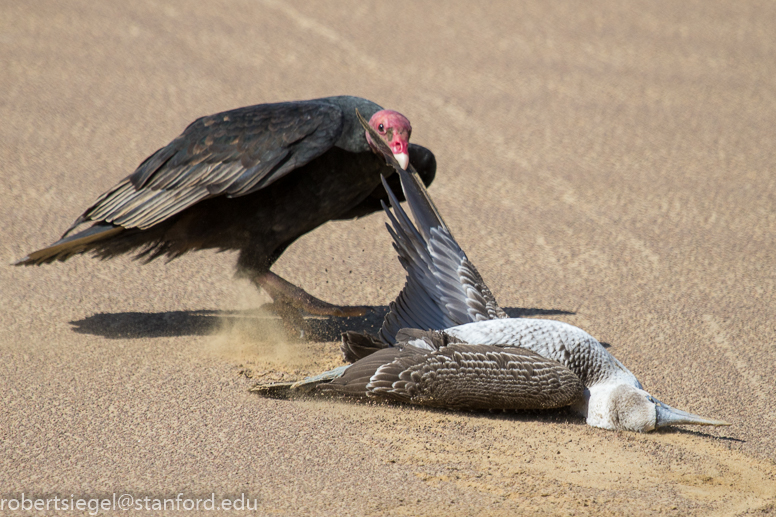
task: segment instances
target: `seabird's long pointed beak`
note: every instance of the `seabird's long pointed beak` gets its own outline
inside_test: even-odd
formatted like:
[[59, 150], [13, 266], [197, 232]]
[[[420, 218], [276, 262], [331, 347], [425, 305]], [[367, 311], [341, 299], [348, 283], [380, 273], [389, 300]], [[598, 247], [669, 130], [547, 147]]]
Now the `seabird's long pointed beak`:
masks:
[[402, 169], [406, 170], [409, 164], [410, 159], [407, 153], [394, 153], [393, 155]]
[[655, 400], [656, 404], [656, 428], [672, 425], [702, 425], [725, 426], [732, 425], [724, 421], [711, 419], [692, 414], [672, 407]]

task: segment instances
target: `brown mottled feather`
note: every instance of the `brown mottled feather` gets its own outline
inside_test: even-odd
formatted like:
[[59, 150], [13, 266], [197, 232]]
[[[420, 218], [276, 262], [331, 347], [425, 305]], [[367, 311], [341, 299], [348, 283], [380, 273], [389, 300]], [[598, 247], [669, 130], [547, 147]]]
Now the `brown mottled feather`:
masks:
[[584, 388], [578, 377], [559, 363], [522, 348], [482, 345], [451, 344], [433, 352], [405, 344], [380, 350], [356, 362], [339, 378], [317, 387], [320, 391], [387, 399], [414, 404], [453, 409], [489, 409], [502, 410], [555, 408], [568, 405], [581, 398]]

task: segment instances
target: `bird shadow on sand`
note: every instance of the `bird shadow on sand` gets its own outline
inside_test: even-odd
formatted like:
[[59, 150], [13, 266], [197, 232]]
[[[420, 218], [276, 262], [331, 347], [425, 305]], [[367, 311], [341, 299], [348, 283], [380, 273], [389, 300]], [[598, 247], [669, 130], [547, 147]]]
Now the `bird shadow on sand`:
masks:
[[569, 407], [546, 409], [500, 410], [460, 410], [409, 404], [397, 401], [387, 400], [363, 399], [326, 393], [306, 392], [294, 392], [282, 388], [276, 391], [256, 391], [257, 396], [263, 398], [285, 400], [330, 401], [347, 405], [370, 405], [395, 407], [410, 411], [443, 415], [455, 415], [466, 414], [470, 419], [518, 421], [523, 422], [542, 422], [555, 424], [560, 423], [583, 427], [587, 426], [585, 420]]
[[[191, 311], [145, 312], [98, 313], [80, 320], [70, 322], [74, 332], [102, 336], [109, 339], [130, 339], [211, 335], [217, 332], [226, 324], [235, 323], [248, 324], [255, 323], [259, 326], [274, 319], [280, 326], [280, 318], [269, 309], [263, 307], [258, 309], [229, 311], [207, 310]], [[321, 342], [338, 341], [343, 332], [350, 331], [377, 333], [388, 310], [388, 306], [376, 306], [368, 315], [357, 317], [322, 317], [310, 316], [305, 318], [305, 322], [308, 327], [305, 337], [305, 341], [317, 341]], [[572, 312], [563, 310], [528, 308], [504, 308], [505, 312], [511, 317], [540, 317], [575, 314]]]
[[692, 435], [700, 437], [713, 439], [727, 442], [742, 443], [746, 443], [746, 440], [734, 437], [726, 436], [722, 436], [692, 429], [689, 429], [681, 427], [670, 426], [668, 427], [659, 429], [654, 432], [665, 434], [677, 434]]
[[[467, 416], [472, 419], [495, 420], [500, 420], [516, 422], [540, 422], [554, 424], [565, 424], [573, 426], [583, 427], [587, 426], [585, 419], [572, 410], [569, 406], [559, 408], [548, 409], [504, 410], [484, 410], [466, 411]], [[421, 411], [430, 411], [442, 413], [460, 413], [460, 411], [438, 408], [431, 408], [420, 406], [406, 406]]]

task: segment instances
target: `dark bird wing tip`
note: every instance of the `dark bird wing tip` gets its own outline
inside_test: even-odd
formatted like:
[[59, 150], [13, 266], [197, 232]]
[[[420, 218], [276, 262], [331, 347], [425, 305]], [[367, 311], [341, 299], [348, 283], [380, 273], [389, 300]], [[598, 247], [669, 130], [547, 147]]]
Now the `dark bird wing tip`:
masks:
[[10, 265], [15, 266], [21, 266], [32, 265], [32, 262], [30, 258], [30, 255], [26, 255], [26, 256], [19, 259], [10, 263]]

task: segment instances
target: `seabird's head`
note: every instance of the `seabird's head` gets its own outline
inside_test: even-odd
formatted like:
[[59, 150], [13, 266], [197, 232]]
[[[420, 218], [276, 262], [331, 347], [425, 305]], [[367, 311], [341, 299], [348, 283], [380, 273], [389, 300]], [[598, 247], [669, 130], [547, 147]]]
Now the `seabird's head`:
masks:
[[710, 425], [721, 426], [730, 424], [723, 421], [706, 418], [673, 408], [661, 402], [642, 389], [626, 384], [607, 385], [589, 388], [590, 396], [587, 409], [587, 423], [592, 426], [614, 430], [627, 430], [641, 432], [647, 432], [662, 427], [673, 425]]
[[[389, 147], [393, 155], [399, 164], [403, 169], [407, 169], [409, 162], [408, 147], [412, 130], [410, 122], [403, 114], [390, 110], [382, 110], [375, 113], [369, 121], [369, 125], [376, 131]], [[367, 130], [366, 137], [371, 149], [381, 157], [382, 154], [373, 141]]]

